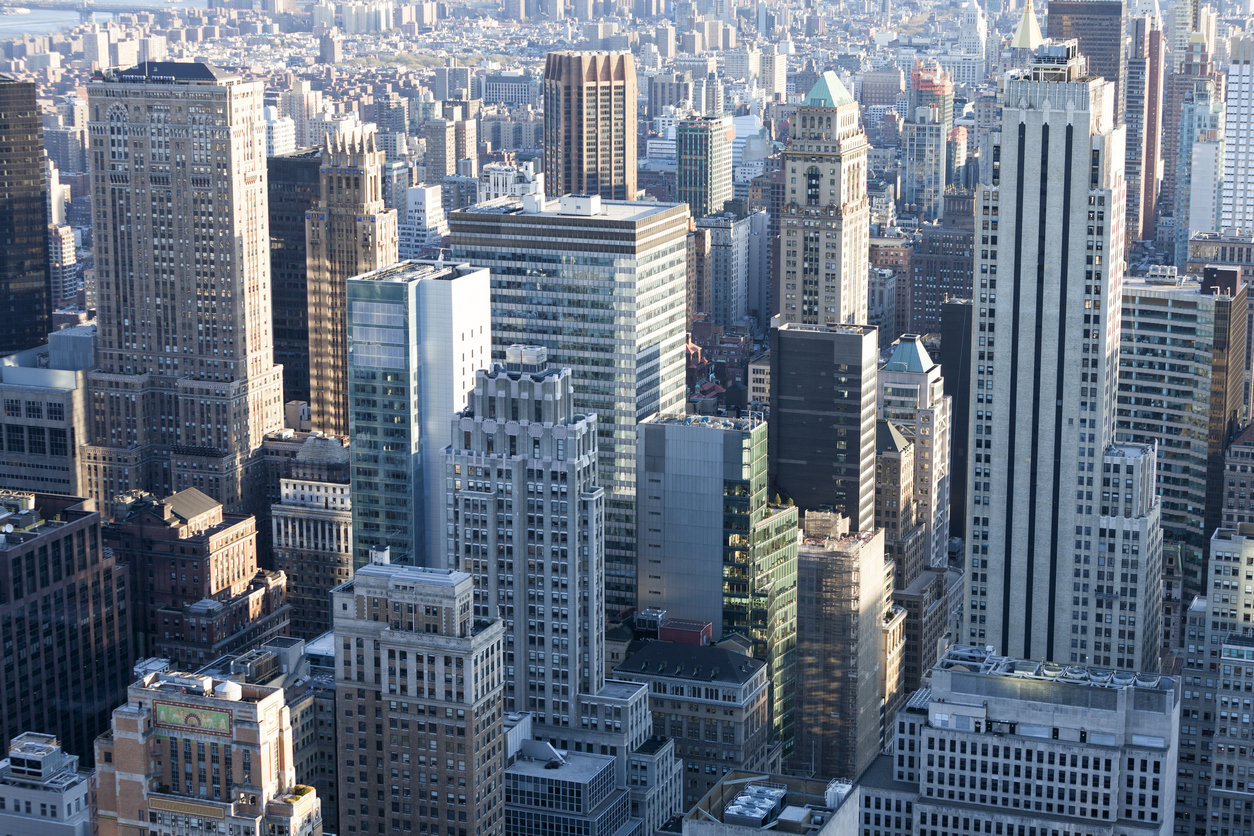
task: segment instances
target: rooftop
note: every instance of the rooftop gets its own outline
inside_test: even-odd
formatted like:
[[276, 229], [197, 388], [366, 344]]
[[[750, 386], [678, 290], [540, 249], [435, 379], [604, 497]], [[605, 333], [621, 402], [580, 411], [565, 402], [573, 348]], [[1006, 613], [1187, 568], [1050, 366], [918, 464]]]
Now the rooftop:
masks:
[[193, 62], [150, 61], [141, 63], [135, 67], [124, 70], [107, 72], [105, 76], [106, 80], [140, 83], [222, 82], [239, 79], [239, 75], [205, 63]]
[[720, 416], [706, 416], [691, 414], [681, 414], [677, 413], [667, 414], [658, 413], [645, 419], [641, 424], [675, 425], [732, 431], [749, 431], [764, 422], [761, 413], [744, 418], [732, 418]]
[[[674, 209], [683, 204], [671, 204], [631, 201], [599, 200], [599, 211], [590, 211], [593, 204], [578, 204], [571, 200], [572, 195], [562, 199], [545, 200], [534, 211], [527, 208], [522, 197], [506, 196], [494, 200], [466, 207], [451, 213], [450, 218], [459, 214], [513, 216], [560, 218], [586, 218], [590, 220], [620, 222], [640, 222]], [[583, 207], [585, 211], [580, 211], [577, 207]]]
[[877, 421], [876, 436], [876, 454], [883, 454], [887, 452], [902, 453], [913, 444], [889, 421], [881, 419]]
[[735, 652], [724, 647], [691, 645], [664, 641], [650, 641], [614, 668], [616, 673], [625, 676], [657, 676], [686, 679], [697, 681], [742, 684], [754, 678], [765, 664], [761, 661]]
[[905, 334], [895, 343], [892, 354], [880, 370], [887, 371], [917, 373], [925, 373], [936, 365], [932, 360], [923, 343], [921, 335]]
[[834, 71], [829, 70], [823, 73], [802, 102], [802, 106], [831, 108], [852, 104], [854, 100]]
[[953, 645], [937, 663], [935, 669], [978, 674], [987, 676], [1030, 680], [1091, 687], [1120, 689], [1131, 687], [1160, 691], [1175, 688], [1173, 679], [1153, 673], [1138, 673], [1102, 668], [1027, 660], [995, 655], [992, 646]]
[[[526, 757], [525, 753], [506, 769], [507, 773], [551, 780], [569, 781], [579, 783], [589, 783], [597, 775], [607, 769], [614, 770], [616, 760], [614, 756], [575, 752], [558, 753], [558, 758], [546, 760]], [[556, 762], [557, 766], [550, 766]]]
[[404, 260], [392, 265], [352, 277], [350, 281], [362, 281], [406, 283], [424, 280], [442, 280], [449, 281], [474, 273], [477, 269], [468, 264], [445, 264], [442, 260], [435, 261]]

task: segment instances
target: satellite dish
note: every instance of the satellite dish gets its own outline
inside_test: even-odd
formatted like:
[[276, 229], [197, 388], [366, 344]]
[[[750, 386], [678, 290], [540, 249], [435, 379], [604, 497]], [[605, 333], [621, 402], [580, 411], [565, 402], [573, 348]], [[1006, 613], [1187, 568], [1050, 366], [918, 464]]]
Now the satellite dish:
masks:
[[12, 533], [14, 530], [14, 526], [11, 524], [6, 524], [3, 528], [3, 533]]

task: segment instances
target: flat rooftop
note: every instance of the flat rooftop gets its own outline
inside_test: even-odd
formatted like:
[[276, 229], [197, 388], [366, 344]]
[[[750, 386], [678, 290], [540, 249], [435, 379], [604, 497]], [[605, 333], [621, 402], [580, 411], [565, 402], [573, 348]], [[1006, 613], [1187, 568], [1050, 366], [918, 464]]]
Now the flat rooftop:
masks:
[[462, 264], [412, 260], [405, 260], [386, 267], [351, 277], [350, 281], [362, 281], [404, 283], [426, 280], [452, 280], [476, 272], [479, 268], [475, 268], [468, 264]]
[[709, 416], [682, 414], [662, 414], [658, 413], [645, 419], [641, 424], [667, 425], [680, 425], [700, 428], [730, 431], [749, 431], [764, 422], [760, 415], [738, 418], [731, 418], [719, 416]]
[[1098, 688], [1120, 688], [1133, 687], [1156, 691], [1171, 690], [1174, 686], [1174, 679], [1154, 673], [1137, 673], [1106, 668], [1060, 664], [995, 655], [991, 647], [953, 645], [937, 663], [936, 669], [998, 677], [1032, 680]]
[[600, 200], [599, 211], [589, 213], [563, 208], [563, 201], [559, 199], [545, 200], [542, 211], [526, 211], [522, 198], [508, 196], [454, 211], [450, 214], [511, 216], [515, 215], [527, 218], [547, 218], [567, 220], [585, 219], [591, 221], [638, 222], [674, 209], [679, 204], [667, 204], [637, 201]]
[[586, 753], [570, 752], [561, 757], [562, 763], [555, 768], [548, 768], [549, 761], [520, 758], [508, 767], [506, 773], [510, 774], [589, 784], [595, 776], [607, 769], [615, 769], [615, 756]]

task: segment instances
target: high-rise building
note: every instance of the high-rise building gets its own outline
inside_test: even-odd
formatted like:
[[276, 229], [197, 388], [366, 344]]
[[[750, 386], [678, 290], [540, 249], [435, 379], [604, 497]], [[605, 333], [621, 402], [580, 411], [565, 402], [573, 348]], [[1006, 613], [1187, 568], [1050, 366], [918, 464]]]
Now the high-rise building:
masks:
[[952, 398], [946, 393], [940, 365], [933, 361], [919, 336], [907, 334], [897, 341], [892, 354], [879, 369], [877, 376], [877, 401], [879, 417], [892, 422], [896, 430], [914, 444], [913, 499], [917, 507], [918, 519], [925, 527], [924, 565], [930, 568], [946, 567], [950, 522], [951, 468], [950, 463]]
[[1254, 227], [1254, 128], [1249, 117], [1254, 98], [1254, 37], [1234, 37], [1229, 43], [1226, 91], [1227, 117], [1223, 178], [1223, 198], [1220, 229]]
[[1153, 239], [1157, 217], [1157, 201], [1163, 163], [1161, 135], [1164, 84], [1165, 80], [1165, 46], [1160, 19], [1146, 15], [1132, 18], [1129, 23], [1130, 46], [1127, 60], [1126, 119], [1127, 133], [1126, 170], [1128, 205], [1127, 234], [1130, 240]]
[[54, 309], [75, 302], [81, 282], [81, 274], [77, 259], [74, 231], [69, 225], [48, 225], [48, 261], [50, 288], [50, 307]]
[[255, 517], [225, 514], [222, 504], [192, 487], [162, 500], [138, 492], [116, 496], [103, 532], [106, 544], [130, 571], [136, 606], [134, 630], [142, 652], [187, 667], [200, 667], [225, 653], [241, 652], [288, 633], [290, 614], [284, 573], [258, 568]]
[[859, 776], [881, 751], [886, 717], [889, 735], [900, 687], [899, 671], [891, 673], [886, 666], [886, 657], [901, 650], [887, 646], [885, 626], [900, 626], [905, 614], [892, 605], [892, 561], [885, 559], [883, 531], [846, 534], [847, 520], [818, 511], [806, 516], [806, 529], [799, 548], [798, 569], [797, 743], [792, 762], [796, 768], [824, 776]]
[[72, 496], [82, 493], [80, 459], [71, 440], [85, 438], [87, 417], [86, 375], [95, 365], [96, 325], [80, 325], [49, 333], [46, 345], [0, 358], [0, 398], [5, 406], [0, 421], [5, 456], [0, 461], [0, 484], [9, 489]]
[[0, 177], [0, 240], [5, 241], [0, 253], [0, 355], [22, 351], [41, 345], [50, 329], [50, 279], [48, 266], [47, 223], [45, 215], [45, 174], [42, 117], [36, 99], [36, 82], [20, 81], [0, 73]]
[[[1139, 444], [1157, 443], [1157, 487], [1161, 500], [1161, 523], [1165, 540], [1180, 547], [1184, 605], [1207, 590], [1206, 550], [1212, 533], [1224, 523], [1223, 510], [1227, 494], [1224, 475], [1225, 451], [1238, 431], [1243, 410], [1244, 366], [1247, 338], [1247, 287], [1245, 283], [1207, 284], [1195, 277], [1176, 277], [1170, 268], [1164, 275], [1125, 280], [1122, 290], [1122, 328], [1116, 427], [1118, 439]], [[1173, 369], [1168, 382], [1165, 369]]]
[[1073, 39], [1077, 41], [1079, 53], [1086, 59], [1089, 75], [1105, 78], [1114, 85], [1113, 100], [1115, 125], [1124, 123], [1124, 97], [1127, 84], [1127, 52], [1125, 45], [1128, 27], [1128, 10], [1126, 0], [1053, 0], [1048, 7], [1046, 36], [1056, 43]]
[[283, 367], [283, 402], [295, 400], [310, 402], [310, 364], [308, 266], [306, 242], [306, 213], [317, 208], [320, 195], [322, 151], [315, 149], [307, 149], [266, 159], [270, 240], [271, 300], [274, 363]]
[[311, 640], [331, 629], [330, 591], [352, 576], [352, 525], [349, 452], [339, 439], [311, 436], [305, 440], [281, 483], [281, 501], [271, 506], [272, 552], [275, 568], [286, 575], [292, 636]]
[[509, 763], [504, 776], [505, 793], [504, 820], [510, 836], [543, 836], [555, 832], [608, 836], [615, 833], [624, 836], [641, 836], [649, 831], [644, 821], [633, 813], [634, 801], [630, 791], [615, 782], [616, 758], [604, 753], [559, 751], [552, 743], [522, 737], [515, 727], [507, 737]]
[[708, 259], [699, 287], [702, 292], [697, 296], [696, 310], [710, 314], [715, 324], [728, 329], [742, 324], [747, 314], [749, 275], [754, 266], [750, 263], [749, 252], [752, 222], [749, 217], [737, 212], [716, 210], [713, 214], [696, 218], [697, 230], [710, 232], [706, 252]]
[[[950, 189], [943, 197], [944, 210], [938, 223], [928, 223], [920, 226], [914, 248], [902, 270], [902, 281], [908, 280], [908, 332], [916, 334], [936, 334], [941, 332], [942, 307], [947, 298], [970, 298], [972, 293], [975, 243], [975, 191]], [[986, 245], [985, 234], [981, 232], [981, 240]]]
[[1184, 270], [1188, 259], [1189, 241], [1193, 234], [1219, 233], [1225, 192], [1225, 103], [1218, 97], [1214, 80], [1207, 78], [1198, 78], [1182, 100], [1179, 113], [1175, 186], [1174, 226], [1175, 240], [1174, 264]]
[[194, 832], [189, 822], [213, 822], [238, 834], [286, 833], [292, 836], [322, 836], [321, 802], [314, 788], [296, 783], [293, 753], [294, 729], [282, 688], [234, 682], [186, 672], [168, 671], [148, 674], [130, 686], [124, 702], [112, 712], [112, 731], [96, 739], [97, 804], [100, 836], [116, 836], [141, 830], [176, 833]]
[[950, 458], [950, 507], [949, 512], [950, 536], [964, 538], [966, 529], [969, 427], [974, 397], [971, 380], [971, 358], [974, 341], [974, 306], [970, 298], [955, 298], [941, 303], [941, 340], [940, 355], [945, 395], [951, 399], [952, 412]]
[[[440, 505], [451, 510], [453, 523], [447, 534], [444, 566], [471, 574], [474, 580], [473, 614], [477, 619], [500, 618], [505, 623], [505, 710], [531, 712], [538, 727], [561, 727], [571, 711], [563, 694], [596, 694], [605, 684], [604, 632], [605, 494], [597, 485], [597, 416], [575, 412], [574, 383], [570, 370], [550, 367], [545, 349], [531, 346], [510, 346], [504, 364], [476, 372], [476, 383], [465, 409], [449, 416], [452, 440], [444, 459], [445, 501]], [[541, 647], [551, 648], [549, 665], [536, 667], [530, 655]]]
[[[1176, 804], [1182, 688], [1180, 678], [1002, 657], [983, 646], [950, 646], [931, 673], [931, 687], [914, 693], [897, 717], [894, 751], [881, 773], [878, 763], [859, 783], [866, 808], [888, 791], [907, 806], [906, 820], [918, 823], [948, 816], [950, 833], [965, 836], [985, 832], [994, 821], [1006, 830], [1022, 827], [1073, 833], [1077, 819], [1091, 832], [1168, 836], [1178, 824]], [[968, 749], [967, 774], [939, 767], [939, 748]], [[1013, 780], [1014, 769], [1041, 768], [1043, 779]], [[949, 776], [965, 779], [950, 799]], [[884, 834], [919, 832], [895, 825]], [[1070, 798], [1071, 778], [1076, 778], [1077, 798]], [[971, 772], [979, 775], [980, 786], [972, 786]], [[1053, 760], [1055, 780], [1049, 780], [1049, 761]]]
[[677, 165], [675, 179], [675, 199], [688, 204], [693, 218], [700, 218], [722, 211], [724, 203], [733, 198], [732, 177], [732, 143], [736, 134], [730, 114], [715, 116], [704, 116], [681, 120], [675, 132]]
[[901, 142], [903, 161], [902, 202], [923, 220], [934, 220], [943, 215], [943, 198], [946, 186], [946, 141], [949, 135], [944, 132], [936, 107], [919, 107], [901, 127]]
[[309, 333], [311, 416], [312, 428], [334, 435], [348, 435], [350, 426], [349, 367], [349, 341], [346, 298], [348, 279], [396, 263], [398, 251], [397, 212], [384, 205], [381, 180], [384, 152], [377, 148], [373, 129], [353, 129], [323, 138], [321, 169], [321, 194], [317, 207], [306, 212], [308, 329]]
[[[495, 358], [503, 361], [505, 348], [516, 343], [545, 346], [550, 364], [571, 370], [576, 382], [575, 409], [598, 417], [599, 486], [606, 491], [606, 606], [613, 613], [636, 605], [636, 424], [651, 414], [678, 409], [685, 397], [685, 356], [684, 289], [687, 276], [685, 243], [690, 219], [686, 206], [601, 200], [596, 195], [545, 201], [536, 196], [501, 199], [453, 213], [450, 218], [452, 256], [489, 269], [492, 275], [492, 339]], [[632, 315], [606, 317], [605, 303]], [[539, 268], [547, 280], [538, 287], [530, 276]], [[607, 246], [620, 253], [611, 265], [606, 263]], [[576, 331], [568, 326], [575, 320], [582, 323]]]
[[398, 256], [405, 260], [421, 258], [426, 250], [440, 247], [449, 230], [442, 202], [442, 186], [419, 184], [406, 189], [404, 213], [399, 224], [399, 235]]
[[854, 531], [867, 532], [874, 528], [875, 453], [876, 443], [877, 330], [873, 327], [854, 325], [815, 326], [786, 323], [770, 330], [770, 374], [769, 469], [770, 489], [794, 501], [803, 510], [834, 508], [848, 518]]
[[[1153, 485], [1154, 449], [1113, 448], [1120, 323], [1109, 315], [1119, 309], [1125, 247], [1124, 127], [1115, 124], [1114, 83], [1085, 74], [1075, 41], [1040, 46], [1030, 68], [1007, 77], [1001, 124], [989, 143], [1000, 164], [980, 186], [978, 218], [989, 223], [990, 247], [979, 251], [973, 341], [969, 371], [975, 386], [968, 444], [968, 577], [963, 639], [1020, 657], [1153, 669], [1154, 659], [1142, 660], [1141, 650], [1157, 644], [1158, 624], [1147, 624], [1157, 610], [1137, 610], [1139, 643], [1114, 650], [1105, 636], [1097, 650], [1097, 624], [1130, 618], [1123, 605], [1148, 600], [1153, 583], [1161, 584], [1161, 547]], [[1140, 583], [1116, 586], [1103, 535], [1123, 526], [1147, 525], [1137, 545]], [[1117, 504], [1110, 486], [1112, 458], [1132, 468], [1130, 488]], [[1045, 101], [1071, 114], [1062, 126], [1046, 116]], [[1099, 571], [1097, 585], [1082, 575]], [[993, 248], [994, 233], [1006, 242]]]
[[[447, 833], [448, 826], [482, 836], [502, 836], [506, 742], [502, 725], [504, 714], [504, 624], [500, 618], [484, 619], [472, 615], [473, 577], [463, 572], [391, 565], [383, 561], [359, 568], [353, 579], [333, 592], [338, 724], [340, 833], [362, 834], [405, 830]], [[377, 798], [390, 796], [390, 753], [411, 757], [399, 787], [425, 787], [408, 802], [398, 801], [396, 810]]]
[[465, 264], [409, 261], [357, 276], [348, 281], [349, 376], [355, 408], [350, 419], [350, 450], [353, 456], [352, 503], [355, 567], [368, 563], [372, 547], [390, 547], [395, 561], [443, 567], [447, 553], [445, 497], [437, 476], [444, 472], [444, 454], [451, 439], [449, 416], [462, 409], [475, 384], [477, 370], [489, 365], [491, 329], [488, 272]]
[[797, 604], [797, 510], [769, 502], [766, 467], [768, 432], [766, 422], [750, 418], [729, 419], [661, 414], [641, 422], [637, 450], [638, 599], [642, 608], [659, 608], [698, 621], [712, 623], [714, 639], [738, 632], [753, 641], [752, 656], [766, 662], [771, 689], [772, 737], [782, 743], [785, 754], [792, 750]]
[[[127, 570], [101, 543], [101, 518], [90, 499], [0, 490], [0, 528], [7, 528], [0, 543], [0, 558], [7, 569], [6, 585], [11, 590], [0, 605], [0, 621], [25, 627], [13, 630], [13, 675], [3, 682], [4, 710], [0, 717], [0, 739], [11, 741], [28, 728], [41, 728], [57, 735], [67, 750], [89, 763], [93, 758], [92, 741], [108, 728], [110, 712], [125, 698], [130, 668], [136, 656], [131, 630], [133, 584], [127, 583]], [[61, 653], [39, 656], [34, 651], [39, 635], [51, 631], [56, 634]], [[78, 594], [81, 588], [95, 590], [91, 596]]]
[[868, 143], [859, 123], [859, 108], [834, 72], [824, 72], [798, 108], [783, 159], [789, 190], [781, 210], [783, 217], [781, 256], [776, 267], [780, 285], [779, 314], [784, 322], [812, 324], [864, 323], [867, 319], [869, 208], [866, 192]]
[[[1242, 829], [1254, 808], [1254, 790], [1248, 781], [1249, 756], [1240, 751], [1254, 729], [1242, 705], [1254, 672], [1254, 630], [1243, 615], [1254, 606], [1254, 597], [1244, 582], [1254, 555], [1254, 524], [1243, 523], [1214, 530], [1210, 543], [1210, 568], [1203, 582], [1202, 593], [1191, 600], [1186, 616], [1182, 717], [1188, 719], [1179, 734], [1179, 773], [1175, 813], [1177, 833], [1208, 834], [1212, 822], [1229, 815], [1229, 833]], [[1241, 770], [1246, 770], [1246, 781], [1240, 780]]]
[[894, 563], [893, 588], [901, 588], [918, 576], [924, 566], [925, 529], [919, 521], [915, 495], [915, 469], [916, 445], [905, 437], [890, 421], [879, 419], [877, 423], [876, 477], [875, 488], [875, 529], [884, 535], [884, 551], [886, 558]]
[[64, 751], [59, 740], [54, 735], [25, 732], [12, 738], [9, 744], [8, 758], [0, 762], [0, 785], [7, 799], [6, 808], [0, 811], [0, 827], [15, 833], [38, 833], [50, 836], [91, 836], [95, 828], [93, 819], [95, 780], [93, 771], [79, 768], [80, 757]]
[[[262, 83], [201, 63], [149, 62], [128, 70], [109, 72], [89, 85], [90, 135], [103, 138], [91, 150], [98, 322], [97, 369], [89, 374], [89, 430], [82, 453], [86, 489], [99, 503], [135, 489], [163, 496], [194, 486], [224, 504], [228, 513], [256, 508], [256, 453], [265, 434], [282, 426], [282, 370], [273, 363]], [[190, 133], [228, 137], [212, 143], [192, 140]]]
[[[1164, 212], [1169, 207], [1173, 212], [1176, 206], [1181, 110], [1186, 97], [1192, 95], [1197, 83], [1203, 79], [1212, 79], [1215, 84], [1215, 99], [1222, 101], [1224, 76], [1215, 66], [1204, 36], [1195, 33], [1186, 40], [1183, 57], [1177, 53], [1174, 57], [1179, 66], [1165, 78], [1163, 100], [1162, 139], [1163, 177], [1158, 203]], [[1184, 9], [1193, 0], [1183, 0]]]
[[556, 195], [598, 195], [607, 200], [635, 200], [637, 189], [637, 85], [634, 58], [631, 53], [553, 52], [548, 55], [543, 76], [545, 171], [549, 190]]

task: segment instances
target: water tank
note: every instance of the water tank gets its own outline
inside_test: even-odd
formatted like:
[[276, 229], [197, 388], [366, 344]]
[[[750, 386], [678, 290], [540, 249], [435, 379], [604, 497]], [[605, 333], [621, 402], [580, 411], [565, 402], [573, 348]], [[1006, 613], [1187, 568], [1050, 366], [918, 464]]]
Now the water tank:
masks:
[[221, 699], [237, 701], [242, 699], [243, 691], [242, 687], [239, 683], [228, 680], [223, 680], [216, 685], [214, 689], [215, 696]]

